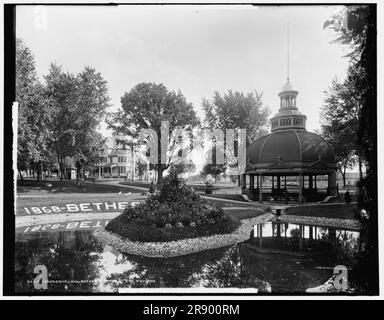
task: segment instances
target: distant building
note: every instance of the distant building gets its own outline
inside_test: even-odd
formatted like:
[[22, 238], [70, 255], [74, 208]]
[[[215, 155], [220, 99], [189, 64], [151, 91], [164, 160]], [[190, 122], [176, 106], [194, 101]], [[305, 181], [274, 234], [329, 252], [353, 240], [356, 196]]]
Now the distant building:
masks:
[[132, 147], [118, 142], [119, 139], [122, 139], [122, 136], [117, 135], [112, 137], [108, 140], [104, 149], [100, 153], [100, 163], [96, 167], [95, 174], [95, 178], [103, 179], [114, 178], [125, 178], [134, 179], [135, 163], [136, 161], [134, 152], [132, 152]]
[[[132, 151], [132, 145], [128, 143], [124, 144], [118, 140], [123, 140], [130, 141], [121, 135], [115, 135], [108, 140], [104, 149], [100, 153], [100, 162], [96, 167], [94, 173], [94, 177], [100, 179], [115, 179], [136, 180], [140, 177], [137, 172], [136, 163], [139, 158], [139, 153], [134, 146]], [[154, 176], [153, 170], [147, 170], [146, 172], [141, 178], [148, 181], [153, 180]]]

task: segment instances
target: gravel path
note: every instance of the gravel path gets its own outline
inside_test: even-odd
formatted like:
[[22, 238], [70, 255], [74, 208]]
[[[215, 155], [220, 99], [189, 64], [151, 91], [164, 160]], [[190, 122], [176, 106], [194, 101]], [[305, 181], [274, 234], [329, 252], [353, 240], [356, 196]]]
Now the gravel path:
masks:
[[279, 221], [283, 222], [295, 224], [302, 224], [314, 226], [325, 227], [331, 227], [350, 230], [355, 231], [360, 231], [362, 225], [358, 220], [354, 219], [346, 219], [330, 218], [310, 216], [303, 216], [285, 215], [281, 215]]
[[102, 229], [95, 231], [95, 236], [106, 242], [117, 250], [125, 253], [149, 257], [157, 257], [164, 258], [180, 256], [198, 252], [232, 245], [238, 242], [242, 242], [249, 239], [251, 230], [252, 230], [254, 225], [260, 223], [267, 221], [274, 216], [272, 213], [267, 213], [253, 218], [241, 220], [241, 224], [234, 232], [227, 234], [220, 234], [204, 237], [185, 239], [176, 241], [162, 242], [144, 242], [132, 241], [123, 238], [115, 234]]

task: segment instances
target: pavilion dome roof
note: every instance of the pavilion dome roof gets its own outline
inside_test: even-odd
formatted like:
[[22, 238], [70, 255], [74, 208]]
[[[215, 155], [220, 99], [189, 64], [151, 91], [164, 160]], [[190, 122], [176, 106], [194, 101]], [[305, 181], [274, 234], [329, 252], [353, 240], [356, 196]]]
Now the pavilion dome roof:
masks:
[[317, 168], [326, 171], [329, 169], [334, 171], [336, 167], [335, 156], [333, 151], [327, 142], [320, 136], [314, 133], [309, 132], [305, 130], [289, 129], [288, 130], [276, 131], [255, 140], [252, 144], [248, 146], [246, 155], [247, 163], [251, 165], [252, 169], [248, 169], [245, 171], [252, 171], [260, 169], [263, 171], [271, 169], [275, 170], [280, 168], [284, 171], [295, 171], [308, 170]]

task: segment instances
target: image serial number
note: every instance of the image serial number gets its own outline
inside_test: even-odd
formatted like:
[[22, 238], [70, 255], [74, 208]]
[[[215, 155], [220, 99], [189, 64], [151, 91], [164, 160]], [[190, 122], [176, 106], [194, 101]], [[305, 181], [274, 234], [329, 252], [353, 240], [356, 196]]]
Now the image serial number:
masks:
[[216, 315], [235, 314], [239, 314], [239, 305], [233, 306], [235, 305], [188, 305], [188, 309], [187, 314], [191, 315], [195, 315], [199, 314], [204, 315], [206, 314], [211, 315]]

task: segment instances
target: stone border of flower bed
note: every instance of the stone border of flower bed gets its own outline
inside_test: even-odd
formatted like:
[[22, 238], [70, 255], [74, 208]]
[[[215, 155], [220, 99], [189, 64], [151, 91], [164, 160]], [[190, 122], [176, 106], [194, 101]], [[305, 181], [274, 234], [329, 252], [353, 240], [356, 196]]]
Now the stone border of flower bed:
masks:
[[285, 215], [281, 215], [279, 219], [280, 222], [284, 222], [294, 224], [304, 224], [313, 226], [326, 227], [330, 227], [350, 230], [353, 231], [361, 231], [362, 225], [359, 220], [353, 219], [349, 219], [329, 218], [323, 217], [305, 216]]
[[165, 242], [147, 242], [131, 241], [111, 232], [101, 229], [94, 232], [95, 236], [117, 250], [124, 253], [156, 258], [166, 258], [186, 255], [206, 250], [215, 249], [232, 245], [236, 243], [246, 241], [249, 237], [254, 225], [268, 221], [275, 215], [271, 213], [266, 213], [253, 218], [241, 220], [238, 228], [231, 233], [225, 234], [216, 234], [216, 235]]

